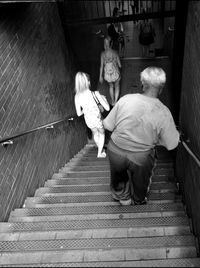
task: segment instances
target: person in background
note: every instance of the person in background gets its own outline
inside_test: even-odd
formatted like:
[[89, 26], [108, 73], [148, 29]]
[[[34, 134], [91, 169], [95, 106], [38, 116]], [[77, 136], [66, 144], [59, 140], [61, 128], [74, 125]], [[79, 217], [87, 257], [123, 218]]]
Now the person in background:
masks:
[[[90, 79], [89, 75], [83, 72], [77, 72], [76, 76], [75, 77], [75, 90], [76, 94], [74, 99], [75, 103], [76, 112], [78, 116], [84, 115], [85, 122], [88, 128], [90, 128], [93, 134], [93, 137], [96, 144], [98, 148], [98, 152], [97, 156], [98, 158], [102, 158], [106, 157], [106, 154], [103, 148], [105, 139], [105, 133], [104, 128], [102, 123], [101, 114], [96, 102], [90, 89]], [[100, 103], [104, 108], [105, 110], [109, 111], [110, 107], [109, 108], [109, 104], [104, 96], [99, 93], [99, 91], [95, 91], [96, 98], [98, 99]]]
[[99, 82], [103, 84], [103, 80], [107, 81], [109, 85], [109, 91], [111, 99], [111, 105], [114, 106], [117, 101], [119, 97], [120, 91], [121, 68], [121, 64], [119, 56], [117, 52], [111, 48], [111, 41], [109, 37], [108, 37], [104, 39], [104, 50], [101, 54], [100, 59], [100, 65]]
[[151, 43], [152, 45], [155, 41], [155, 32], [154, 28], [151, 23], [148, 19], [146, 19], [140, 23], [139, 41], [142, 47], [142, 56], [145, 57], [149, 57], [150, 55], [150, 51]]
[[108, 34], [108, 35], [111, 39], [111, 45], [112, 49], [116, 50], [121, 56], [124, 56], [125, 45], [124, 30], [122, 23], [117, 20], [117, 19], [120, 15], [120, 13], [119, 8], [115, 7], [113, 10], [113, 19], [114, 19], [113, 23], [110, 24], [107, 30]]
[[155, 145], [163, 145], [168, 151], [176, 148], [179, 142], [179, 133], [176, 128], [171, 112], [158, 98], [161, 93], [166, 82], [166, 74], [163, 69], [154, 66], [145, 68], [140, 74], [140, 80], [142, 85], [143, 93], [128, 94], [120, 98], [107, 117], [103, 121], [104, 128], [112, 132], [110, 141], [108, 142], [107, 152], [110, 164], [111, 177], [110, 186], [111, 192], [114, 199], [119, 201], [121, 205], [127, 205], [136, 204], [134, 205], [146, 204], [147, 200], [147, 196], [150, 185], [154, 165], [155, 151]]
[[[135, 0], [131, 1], [132, 14], [134, 15], [139, 13], [139, 0]], [[134, 20], [133, 23], [133, 24], [137, 24], [138, 22], [138, 20]]]

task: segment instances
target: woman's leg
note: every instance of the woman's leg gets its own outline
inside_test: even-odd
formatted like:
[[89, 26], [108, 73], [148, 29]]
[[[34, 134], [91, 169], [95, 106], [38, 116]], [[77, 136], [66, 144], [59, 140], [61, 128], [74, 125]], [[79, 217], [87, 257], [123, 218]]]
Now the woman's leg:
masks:
[[111, 105], [113, 105], [115, 101], [114, 92], [114, 85], [111, 81], [111, 83], [109, 83], [109, 91], [111, 99]]
[[92, 130], [93, 133], [93, 137], [96, 144], [98, 148], [97, 158], [98, 157], [106, 157], [106, 153], [103, 150], [103, 148], [105, 140], [105, 132], [103, 128], [98, 128], [100, 129], [94, 128]]
[[96, 128], [92, 128], [94, 129], [90, 129], [92, 130], [94, 142], [96, 143], [98, 149], [99, 145], [99, 136], [98, 129]]
[[105, 132], [103, 128], [99, 129], [98, 130], [98, 135], [99, 133], [98, 138], [98, 152], [97, 157], [106, 157], [106, 154], [103, 150], [105, 139]]
[[118, 100], [120, 92], [120, 79], [116, 81], [115, 83], [115, 87], [114, 96], [115, 94], [114, 99], [114, 105]]

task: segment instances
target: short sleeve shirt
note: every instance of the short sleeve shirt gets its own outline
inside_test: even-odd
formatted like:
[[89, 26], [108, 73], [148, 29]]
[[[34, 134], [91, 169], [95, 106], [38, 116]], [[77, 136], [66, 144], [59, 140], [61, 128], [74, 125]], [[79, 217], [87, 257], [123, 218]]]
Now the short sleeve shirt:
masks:
[[133, 151], [146, 151], [151, 149], [155, 147], [155, 145], [162, 145], [169, 150], [173, 149], [178, 145], [179, 139], [179, 133], [176, 128], [172, 115], [168, 108], [157, 98], [153, 98], [140, 94], [128, 94], [119, 99], [119, 100], [113, 108], [109, 114], [104, 120], [103, 123], [106, 129], [112, 131], [111, 139], [117, 146], [123, 149]]

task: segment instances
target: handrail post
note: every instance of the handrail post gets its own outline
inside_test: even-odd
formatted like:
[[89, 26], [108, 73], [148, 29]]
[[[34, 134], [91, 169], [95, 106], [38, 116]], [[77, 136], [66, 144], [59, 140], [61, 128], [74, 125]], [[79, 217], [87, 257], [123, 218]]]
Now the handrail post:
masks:
[[3, 148], [4, 147], [8, 147], [6, 146], [11, 145], [13, 144], [13, 140], [9, 140], [2, 143]]

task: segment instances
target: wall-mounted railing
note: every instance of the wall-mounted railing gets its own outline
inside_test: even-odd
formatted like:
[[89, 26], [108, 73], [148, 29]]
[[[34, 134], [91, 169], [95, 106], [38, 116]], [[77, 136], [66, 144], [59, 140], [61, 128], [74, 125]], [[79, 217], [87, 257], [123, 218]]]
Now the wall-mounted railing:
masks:
[[20, 137], [23, 136], [30, 134], [34, 132], [36, 132], [40, 130], [47, 129], [45, 130], [52, 129], [53, 129], [55, 125], [59, 124], [60, 123], [68, 121], [72, 121], [79, 117], [75, 116], [77, 115], [73, 115], [55, 121], [50, 123], [44, 124], [46, 125], [39, 126], [35, 128], [31, 129], [27, 131], [20, 132], [16, 134], [2, 138], [1, 140], [0, 138], [0, 144], [3, 146], [5, 146], [13, 144], [15, 139]]
[[181, 142], [177, 149], [176, 164], [175, 172], [179, 185], [182, 196], [182, 199], [186, 209], [187, 214], [189, 218], [191, 229], [194, 235], [195, 235], [198, 254], [200, 254], [200, 249], [199, 251], [200, 245], [200, 198], [199, 200], [200, 192], [200, 159], [194, 151], [192, 150], [190, 145], [191, 143], [190, 139], [185, 137], [185, 135], [181, 135]]
[[185, 141], [181, 141], [182, 144], [185, 149], [193, 159], [195, 161], [199, 168], [200, 168], [200, 162], [199, 158], [195, 155], [195, 152], [194, 154], [188, 145], [189, 141], [190, 142], [188, 138], [186, 142]]

